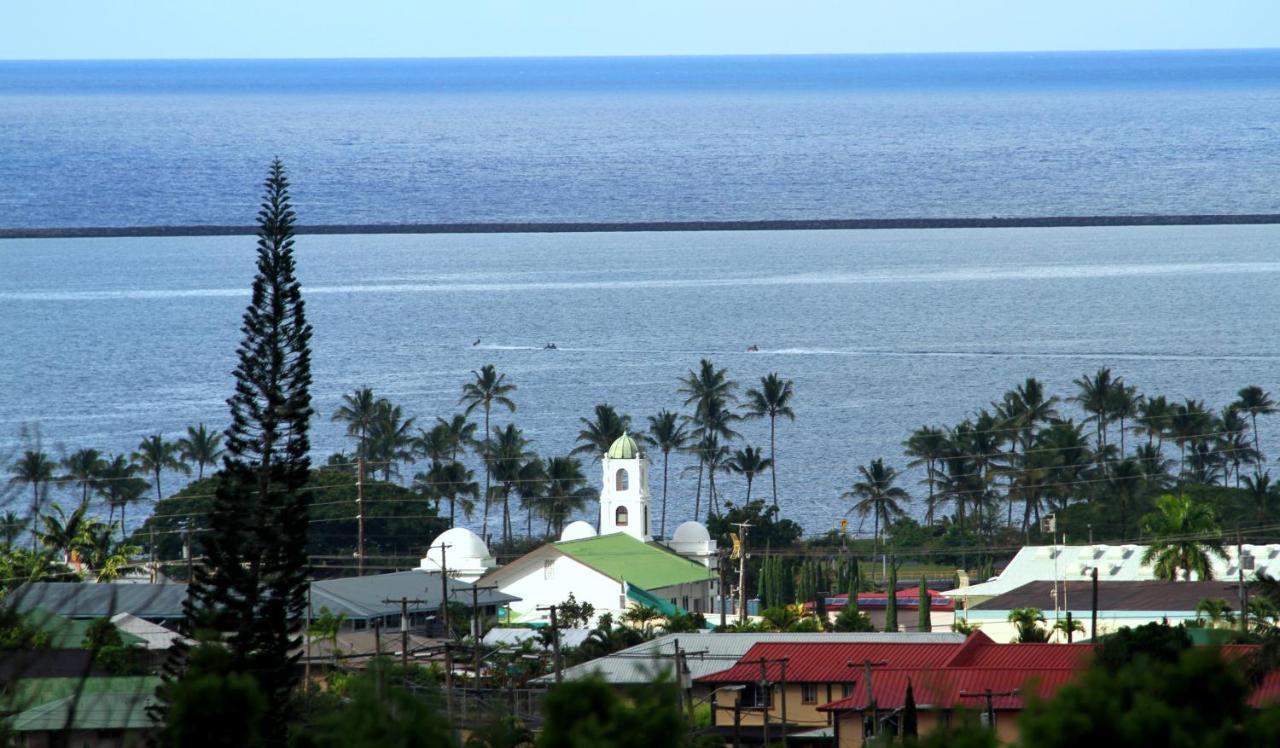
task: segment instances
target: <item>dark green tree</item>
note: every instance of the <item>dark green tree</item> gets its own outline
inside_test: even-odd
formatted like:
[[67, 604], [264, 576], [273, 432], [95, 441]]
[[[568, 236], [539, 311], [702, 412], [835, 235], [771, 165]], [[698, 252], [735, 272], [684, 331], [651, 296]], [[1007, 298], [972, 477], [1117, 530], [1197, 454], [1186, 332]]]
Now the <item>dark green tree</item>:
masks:
[[925, 577], [921, 576], [918, 593], [918, 630], [921, 632], [932, 632], [931, 613], [931, 600], [929, 591]]
[[886, 585], [886, 599], [885, 632], [898, 632], [897, 609], [897, 562], [891, 555], [888, 562], [888, 579]]
[[[267, 745], [285, 744], [306, 600], [308, 497], [302, 490], [309, 475], [310, 369], [310, 340], [312, 335], [295, 271], [293, 228], [295, 219], [283, 166], [278, 159], [272, 164], [258, 218], [257, 260], [249, 307], [244, 312], [233, 396], [229, 400], [231, 424], [227, 432], [224, 465], [203, 545], [207, 563], [198, 567], [188, 593], [185, 627], [187, 632], [215, 631], [227, 649], [226, 667], [230, 674], [251, 675], [265, 700], [260, 734]], [[179, 645], [179, 661], [166, 674], [177, 677], [182, 651]]]
[[751, 388], [746, 391], [746, 414], [748, 418], [768, 418], [770, 425], [770, 453], [768, 464], [772, 481], [773, 506], [778, 507], [776, 472], [776, 420], [781, 417], [794, 421], [795, 415], [790, 403], [794, 393], [793, 380], [783, 379], [775, 372], [761, 378], [759, 389]]

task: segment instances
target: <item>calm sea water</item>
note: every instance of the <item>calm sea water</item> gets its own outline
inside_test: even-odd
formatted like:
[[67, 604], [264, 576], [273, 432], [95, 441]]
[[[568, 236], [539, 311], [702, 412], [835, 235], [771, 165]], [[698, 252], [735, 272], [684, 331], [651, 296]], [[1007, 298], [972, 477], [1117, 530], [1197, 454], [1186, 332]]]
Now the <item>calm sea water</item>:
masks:
[[[574, 221], [1251, 212], [1280, 212], [1280, 52], [1243, 52], [759, 58], [315, 62], [0, 63], [0, 227], [250, 224], [265, 163], [278, 154], [289, 166], [303, 222]], [[1245, 383], [1277, 388], [1276, 227], [1174, 227], [1107, 229], [658, 234], [304, 237], [299, 268], [315, 326], [316, 449], [321, 456], [350, 445], [327, 419], [342, 393], [366, 384], [424, 419], [452, 413], [467, 372], [492, 361], [519, 385], [517, 420], [544, 454], [564, 453], [594, 403], [606, 401], [637, 418], [680, 404], [675, 380], [706, 355], [745, 383], [773, 370], [796, 380], [798, 421], [779, 430], [780, 483], [788, 513], [816, 532], [835, 523], [856, 466], [880, 455], [901, 467], [900, 443], [913, 427], [962, 419], [1029, 375], [1066, 394], [1072, 377], [1108, 365], [1144, 390], [1225, 403]], [[0, 241], [0, 456], [17, 447], [22, 425], [38, 423], [51, 449], [127, 451], [150, 431], [174, 437], [190, 423], [223, 424], [238, 327], [253, 263], [250, 238]], [[693, 481], [674, 468], [674, 519], [687, 517]], [[759, 422], [742, 428], [750, 443], [763, 444], [768, 432]]]
[[[1280, 345], [1278, 226], [1194, 227], [542, 235], [308, 236], [299, 240], [299, 271], [315, 332], [315, 448], [320, 457], [352, 445], [328, 418], [344, 392], [366, 385], [424, 419], [452, 414], [468, 371], [493, 362], [518, 385], [516, 421], [544, 455], [564, 454], [595, 403], [607, 402], [640, 421], [661, 408], [680, 408], [676, 379], [707, 355], [745, 384], [773, 370], [796, 381], [796, 422], [779, 428], [779, 482], [787, 513], [815, 532], [832, 526], [848, 507], [838, 497], [852, 482], [858, 465], [880, 456], [903, 468], [900, 443], [919, 424], [955, 424], [1030, 375], [1040, 377], [1056, 392], [1069, 395], [1072, 378], [1107, 365], [1145, 392], [1200, 398], [1220, 407], [1251, 382], [1276, 390]], [[38, 423], [51, 450], [130, 450], [148, 432], [176, 438], [189, 423], [224, 424], [239, 323], [252, 271], [253, 241], [247, 237], [167, 239], [12, 240], [0, 242], [0, 450], [15, 448], [21, 424]], [[682, 520], [692, 512], [693, 480], [673, 466], [672, 516]], [[749, 444], [767, 444], [767, 425], [756, 421], [741, 427]], [[1280, 424], [1263, 421], [1263, 445], [1280, 454]], [[740, 498], [742, 481], [724, 479], [722, 486]]]
[[1101, 214], [1279, 212], [1280, 51], [1236, 52], [701, 58], [390, 61], [0, 63], [0, 227], [249, 224], [256, 209], [257, 187], [268, 159], [279, 154], [292, 169], [299, 212], [308, 224], [482, 221], [581, 221]]

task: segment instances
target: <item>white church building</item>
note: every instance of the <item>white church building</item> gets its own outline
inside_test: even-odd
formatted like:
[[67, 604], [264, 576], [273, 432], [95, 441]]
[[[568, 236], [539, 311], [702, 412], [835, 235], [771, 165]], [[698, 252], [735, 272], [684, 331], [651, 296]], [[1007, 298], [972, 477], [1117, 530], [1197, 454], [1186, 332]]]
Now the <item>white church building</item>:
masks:
[[[447, 567], [467, 575], [460, 578], [483, 585], [496, 585], [501, 592], [520, 599], [509, 606], [516, 622], [545, 621], [550, 615], [540, 609], [565, 602], [572, 593], [576, 602], [592, 604], [597, 618], [606, 612], [617, 618], [633, 604], [649, 605], [667, 613], [679, 611], [710, 613], [719, 590], [714, 564], [717, 546], [703, 525], [691, 521], [679, 526], [666, 546], [653, 540], [648, 459], [634, 439], [625, 433], [601, 456], [602, 472], [598, 526], [579, 520], [565, 527], [558, 542], [548, 543], [504, 566], [496, 566], [480, 538], [465, 528], [450, 529], [431, 544], [448, 544]], [[428, 551], [422, 567], [439, 570], [439, 554]]]

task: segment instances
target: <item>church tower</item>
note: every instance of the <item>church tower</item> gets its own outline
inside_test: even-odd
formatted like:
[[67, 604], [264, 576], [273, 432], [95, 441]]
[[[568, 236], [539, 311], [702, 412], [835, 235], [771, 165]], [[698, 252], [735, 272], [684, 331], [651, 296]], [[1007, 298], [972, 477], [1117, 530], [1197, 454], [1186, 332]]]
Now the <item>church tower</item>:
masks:
[[650, 541], [650, 499], [648, 475], [648, 461], [633, 438], [625, 433], [610, 446], [602, 459], [603, 481], [599, 503], [600, 507], [599, 535], [604, 535], [617, 532], [624, 532], [642, 541]]

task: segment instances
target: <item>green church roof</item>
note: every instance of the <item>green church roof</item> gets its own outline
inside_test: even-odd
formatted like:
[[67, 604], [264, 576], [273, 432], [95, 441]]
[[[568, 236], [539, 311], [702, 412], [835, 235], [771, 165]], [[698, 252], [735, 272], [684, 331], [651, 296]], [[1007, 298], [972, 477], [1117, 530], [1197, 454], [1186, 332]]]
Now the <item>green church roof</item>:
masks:
[[614, 441], [607, 451], [606, 456], [612, 459], [633, 459], [637, 456], [639, 451], [638, 446], [634, 439], [624, 432], [624, 434]]
[[711, 578], [712, 574], [706, 567], [658, 547], [643, 542], [625, 533], [612, 533], [607, 535], [553, 544], [557, 550], [610, 577], [649, 590], [685, 583], [701, 581]]

